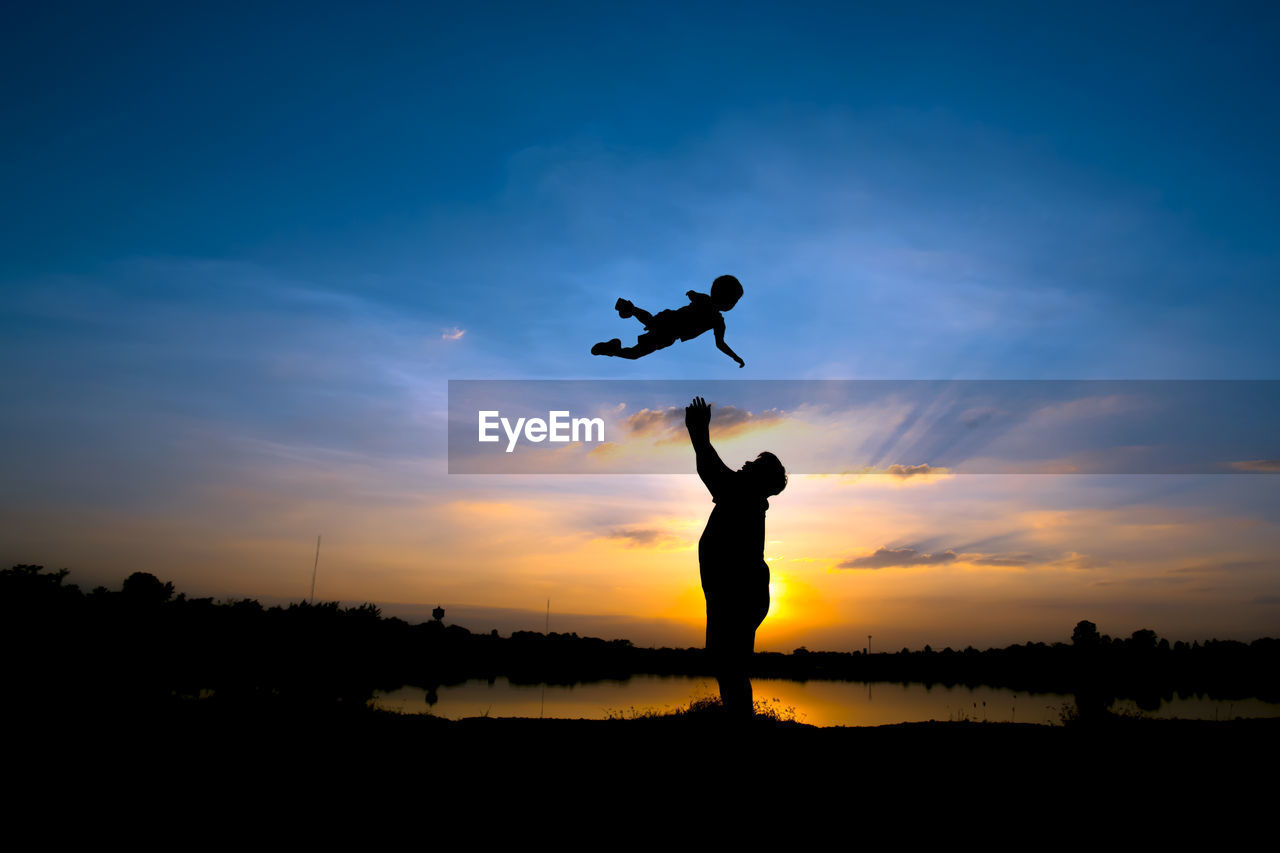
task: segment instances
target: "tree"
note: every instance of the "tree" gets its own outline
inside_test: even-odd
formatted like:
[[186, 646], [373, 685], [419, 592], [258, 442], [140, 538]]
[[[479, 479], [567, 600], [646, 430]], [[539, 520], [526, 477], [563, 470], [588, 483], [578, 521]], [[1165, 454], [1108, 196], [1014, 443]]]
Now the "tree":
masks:
[[142, 572], [135, 572], [126, 578], [122, 587], [122, 594], [127, 598], [142, 604], [161, 604], [169, 600], [174, 595], [174, 586], [172, 582], [162, 583], [153, 574]]
[[1141, 651], [1150, 651], [1155, 649], [1157, 645], [1157, 635], [1155, 631], [1150, 629], [1141, 629], [1133, 632], [1129, 641], [1131, 646], [1135, 649]]
[[1074, 647], [1081, 648], [1096, 648], [1100, 643], [1100, 637], [1095, 623], [1087, 620], [1081, 620], [1074, 628], [1071, 639]]

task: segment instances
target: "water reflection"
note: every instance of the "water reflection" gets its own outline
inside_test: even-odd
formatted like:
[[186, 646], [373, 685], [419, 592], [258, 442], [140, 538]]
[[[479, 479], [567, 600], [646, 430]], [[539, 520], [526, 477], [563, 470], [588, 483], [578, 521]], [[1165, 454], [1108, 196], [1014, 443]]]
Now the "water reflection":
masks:
[[[754, 679], [756, 698], [787, 716], [812, 725], [878, 725], [922, 720], [977, 720], [1057, 723], [1063, 705], [1072, 699], [1062, 694], [1019, 694], [993, 687], [946, 687], [939, 685], [813, 681], [801, 682], [776, 679]], [[430, 706], [422, 688], [406, 687], [374, 694], [377, 707], [408, 713], [428, 711], [435, 715], [455, 719], [472, 716], [586, 718], [630, 717], [650, 712], [663, 713], [685, 707], [693, 700], [719, 694], [715, 679], [684, 677], [637, 676], [625, 681], [603, 681], [571, 686], [513, 685], [505, 678], [472, 681], [434, 689]]]
[[1238, 717], [1251, 718], [1268, 718], [1280, 716], [1280, 704], [1268, 702], [1256, 698], [1216, 700], [1201, 696], [1186, 696], [1176, 695], [1171, 699], [1162, 701], [1158, 709], [1143, 709], [1133, 700], [1119, 700], [1112, 705], [1111, 711], [1122, 714], [1139, 714], [1145, 717], [1168, 719], [1174, 718], [1212, 720], [1230, 720]]
[[[1062, 708], [1075, 700], [1068, 694], [1016, 692], [1002, 688], [913, 684], [753, 679], [756, 698], [788, 717], [817, 726], [865, 726], [929, 720], [1060, 723]], [[375, 693], [376, 706], [404, 713], [426, 712], [453, 719], [476, 716], [587, 719], [636, 716], [650, 712], [663, 713], [686, 707], [692, 700], [719, 695], [714, 678], [636, 676], [624, 681], [603, 681], [571, 686], [512, 684], [504, 677], [430, 689], [409, 686]], [[1148, 716], [1212, 719], [1280, 716], [1280, 705], [1255, 699], [1220, 701], [1197, 697], [1176, 697]], [[1137, 712], [1134, 703], [1117, 702], [1115, 711]]]

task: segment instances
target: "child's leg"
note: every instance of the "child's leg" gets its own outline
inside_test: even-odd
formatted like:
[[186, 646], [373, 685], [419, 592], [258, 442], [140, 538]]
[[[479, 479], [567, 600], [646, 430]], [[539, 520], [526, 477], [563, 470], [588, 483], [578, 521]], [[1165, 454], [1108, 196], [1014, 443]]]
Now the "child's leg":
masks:
[[637, 307], [628, 300], [620, 298], [616, 301], [615, 308], [623, 319], [634, 317], [647, 327], [653, 319], [653, 315], [649, 312]]
[[618, 349], [608, 354], [634, 360], [671, 345], [675, 340], [674, 336], [667, 333], [650, 331], [638, 336], [635, 346]]
[[645, 336], [641, 336], [633, 347], [621, 348], [610, 354], [620, 357], [633, 360], [638, 359], [653, 352], [661, 347], [653, 346], [651, 342], [644, 341]]
[[668, 344], [656, 345], [651, 337], [643, 334], [632, 347], [622, 348], [620, 340], [616, 338], [606, 342], [600, 342], [593, 346], [591, 351], [593, 355], [602, 355], [614, 357], [619, 357], [632, 360], [638, 359]]
[[[622, 348], [618, 339], [596, 344], [592, 349], [592, 354], [626, 358], [631, 360], [638, 359], [655, 351], [664, 348], [673, 344], [678, 337], [666, 327], [648, 331], [638, 337], [635, 346]], [[638, 312], [642, 314], [652, 320], [652, 316], [645, 312]]]

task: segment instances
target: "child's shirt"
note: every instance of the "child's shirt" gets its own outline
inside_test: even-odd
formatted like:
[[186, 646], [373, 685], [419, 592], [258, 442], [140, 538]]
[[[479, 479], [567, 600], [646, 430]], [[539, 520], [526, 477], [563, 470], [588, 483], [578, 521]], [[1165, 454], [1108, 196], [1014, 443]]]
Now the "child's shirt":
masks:
[[723, 335], [725, 324], [721, 312], [716, 309], [709, 295], [693, 292], [689, 304], [675, 310], [665, 310], [656, 315], [650, 327], [650, 331], [667, 331], [685, 341], [695, 338], [708, 330], [715, 329], [718, 335]]

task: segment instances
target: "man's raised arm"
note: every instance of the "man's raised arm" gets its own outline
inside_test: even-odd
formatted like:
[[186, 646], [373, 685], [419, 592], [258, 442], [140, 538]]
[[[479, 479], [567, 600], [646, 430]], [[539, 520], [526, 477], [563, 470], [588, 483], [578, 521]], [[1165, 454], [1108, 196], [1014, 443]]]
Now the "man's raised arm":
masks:
[[731, 471], [720, 458], [711, 443], [709, 437], [710, 407], [702, 397], [695, 397], [690, 405], [686, 407], [686, 424], [692, 444], [695, 450], [698, 474], [714, 497], [719, 494], [721, 484]]

